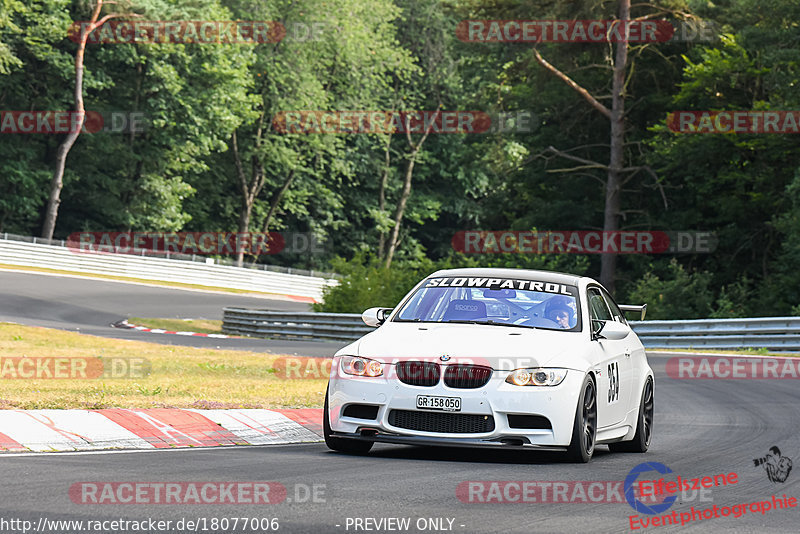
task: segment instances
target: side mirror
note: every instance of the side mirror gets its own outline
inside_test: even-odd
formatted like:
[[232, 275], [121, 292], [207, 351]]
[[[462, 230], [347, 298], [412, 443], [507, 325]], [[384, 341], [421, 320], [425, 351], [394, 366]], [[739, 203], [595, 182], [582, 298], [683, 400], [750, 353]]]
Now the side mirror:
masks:
[[371, 308], [363, 312], [361, 317], [364, 323], [369, 326], [377, 327], [383, 324], [393, 310], [392, 308], [386, 308], [374, 307], [376, 308]]
[[620, 310], [625, 313], [629, 312], [636, 313], [640, 313], [640, 320], [644, 320], [646, 315], [647, 303], [640, 306], [636, 305], [619, 305]]
[[592, 323], [592, 339], [595, 340], [600, 339], [617, 340], [621, 340], [627, 337], [631, 333], [631, 328], [621, 323], [614, 321], [602, 321], [594, 320]]

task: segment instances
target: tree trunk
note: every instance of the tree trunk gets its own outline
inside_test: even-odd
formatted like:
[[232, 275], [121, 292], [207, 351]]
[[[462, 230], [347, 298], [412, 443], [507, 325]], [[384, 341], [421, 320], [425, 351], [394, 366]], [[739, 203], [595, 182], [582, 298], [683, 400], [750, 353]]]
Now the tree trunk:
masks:
[[[390, 170], [391, 156], [390, 152], [391, 138], [391, 133], [387, 137], [387, 142], [385, 148], [385, 154], [384, 169], [381, 178], [379, 188], [379, 210], [382, 214], [386, 206], [385, 205], [386, 188], [388, 183], [388, 178]], [[381, 229], [379, 232], [378, 259], [382, 260], [384, 255], [385, 247], [386, 247], [385, 242], [386, 237], [385, 232]]]
[[[625, 39], [617, 43], [613, 72], [612, 91], [612, 102], [610, 122], [610, 156], [605, 193], [604, 221], [603, 232], [613, 232], [619, 230], [621, 176], [624, 165], [624, 125], [625, 106], [624, 95], [625, 76], [628, 52], [628, 33], [627, 22], [630, 18], [630, 0], [620, 0], [620, 10], [619, 15], [620, 23], [625, 26]], [[600, 281], [612, 295], [615, 290], [615, 279], [617, 256], [613, 253], [603, 253], [601, 259], [601, 270]]]
[[440, 101], [437, 110], [430, 124], [420, 139], [418, 143], [414, 144], [407, 123], [406, 126], [406, 136], [408, 144], [411, 149], [411, 153], [409, 154], [403, 188], [396, 210], [394, 220], [394, 225], [391, 232], [386, 254], [385, 269], [390, 267], [399, 242], [399, 233], [407, 202], [410, 195], [414, 168], [417, 156], [430, 133], [434, 123], [438, 119], [442, 106]]
[[[234, 129], [231, 139], [232, 153], [238, 177], [241, 193], [241, 202], [237, 232], [241, 234], [248, 232], [254, 202], [260, 188], [256, 186], [257, 178], [250, 182], [244, 172], [243, 167], [239, 151], [237, 131]], [[236, 266], [243, 267], [244, 249], [237, 249], [236, 254]]]
[[[241, 200], [242, 202], [237, 231], [240, 234], [244, 234], [249, 231], [249, 227], [253, 205], [253, 201], [246, 196], [243, 196]], [[239, 248], [236, 252], [236, 264], [239, 268], [243, 266], [244, 252], [245, 254], [244, 248]]]
[[[607, 177], [605, 185], [605, 196], [603, 230], [607, 232], [618, 231], [621, 203], [620, 197], [623, 180], [622, 176], [625, 171], [624, 163], [625, 109], [625, 75], [627, 67], [630, 11], [631, 0], [619, 0], [619, 12], [618, 23], [623, 25], [624, 37], [616, 46], [613, 67], [612, 92], [612, 109], [607, 108], [588, 91], [543, 58], [535, 47], [532, 54], [538, 63], [564, 82], [579, 94], [610, 121], [610, 149], [608, 165], [568, 155], [551, 147], [547, 150], [569, 159], [607, 170]], [[600, 281], [612, 294], [615, 289], [615, 276], [617, 257], [615, 253], [603, 253], [601, 257], [601, 268]]]
[[[251, 165], [251, 176], [249, 177], [245, 174], [239, 150], [237, 129], [233, 131], [231, 141], [232, 151], [240, 186], [241, 196], [241, 209], [239, 217], [238, 233], [248, 233], [253, 206], [265, 183], [265, 176], [264, 167], [258, 156], [264, 130], [265, 114], [262, 112], [259, 118], [257, 129], [255, 135], [254, 149], [250, 159]], [[236, 265], [242, 268], [244, 261], [244, 249], [236, 251]]]
[[56, 156], [56, 166], [51, 183], [50, 191], [43, 224], [42, 237], [52, 239], [54, 233], [58, 212], [67, 156], [80, 134], [85, 118], [85, 113], [82, 90], [84, 67], [84, 56], [89, 34], [112, 18], [120, 16], [120, 14], [109, 14], [98, 20], [101, 11], [105, 0], [98, 0], [88, 24], [82, 32], [75, 60], [75, 88], [74, 92], [75, 110], [75, 118], [71, 120], [70, 132], [59, 147]]
[[275, 194], [270, 204], [270, 206], [262, 227], [262, 233], [267, 235], [271, 221], [278, 207], [283, 196], [290, 187], [295, 175], [295, 171], [294, 169], [290, 171], [280, 189]]
[[409, 157], [407, 164], [402, 193], [397, 206], [394, 219], [394, 225], [392, 229], [386, 253], [385, 266], [388, 269], [391, 265], [398, 242], [400, 228], [407, 202], [410, 195], [413, 173], [415, 162], [421, 143], [412, 152]]
[[86, 32], [82, 34], [75, 57], [75, 85], [74, 92], [75, 114], [71, 121], [70, 131], [57, 150], [56, 161], [56, 167], [51, 182], [50, 190], [42, 230], [42, 237], [49, 240], [53, 238], [60, 202], [60, 196], [63, 186], [63, 180], [67, 156], [80, 134], [85, 118], [85, 111], [82, 90], [84, 67], [84, 56], [89, 33], [107, 20], [110, 16], [105, 17], [101, 23], [97, 23], [103, 4], [103, 0], [98, 0]]
[[[279, 190], [273, 195], [269, 209], [262, 225], [261, 233], [265, 235], [268, 234], [271, 221], [284, 195], [291, 185], [295, 176], [296, 171], [292, 169], [287, 176]], [[250, 255], [251, 267], [255, 267], [260, 256], [260, 249], [261, 245], [260, 244], [257, 250]], [[262, 242], [267, 244], [271, 241], [267, 239], [267, 240]], [[261, 171], [263, 174], [263, 169]]]

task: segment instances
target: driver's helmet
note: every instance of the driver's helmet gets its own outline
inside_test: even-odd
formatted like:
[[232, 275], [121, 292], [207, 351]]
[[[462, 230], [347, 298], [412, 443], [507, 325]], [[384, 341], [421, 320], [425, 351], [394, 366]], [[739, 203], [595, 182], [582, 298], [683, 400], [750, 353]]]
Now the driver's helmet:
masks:
[[557, 322], [557, 317], [562, 313], [566, 313], [569, 320], [570, 327], [575, 326], [575, 311], [570, 304], [571, 300], [566, 297], [560, 296], [553, 296], [547, 303], [545, 309], [545, 317], [553, 322]]

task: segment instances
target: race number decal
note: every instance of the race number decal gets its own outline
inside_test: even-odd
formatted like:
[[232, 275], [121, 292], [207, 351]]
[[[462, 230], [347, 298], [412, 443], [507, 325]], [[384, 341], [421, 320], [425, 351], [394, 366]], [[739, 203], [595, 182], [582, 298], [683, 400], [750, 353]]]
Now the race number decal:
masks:
[[609, 383], [608, 398], [608, 404], [613, 404], [619, 400], [619, 375], [618, 362], [613, 362], [608, 365], [608, 379]]

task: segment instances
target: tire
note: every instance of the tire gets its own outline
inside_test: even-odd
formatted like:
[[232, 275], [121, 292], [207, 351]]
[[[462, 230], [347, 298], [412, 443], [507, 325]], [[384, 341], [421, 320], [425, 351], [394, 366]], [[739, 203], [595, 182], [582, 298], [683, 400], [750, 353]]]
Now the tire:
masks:
[[323, 432], [326, 445], [332, 450], [349, 454], [356, 454], [361, 455], [366, 454], [370, 451], [374, 444], [373, 442], [339, 438], [332, 436], [332, 433], [329, 418], [328, 389], [326, 389], [323, 416]]
[[608, 444], [611, 452], [626, 452], [643, 453], [648, 451], [652, 437], [654, 406], [654, 389], [652, 377], [648, 377], [645, 384], [640, 401], [636, 432], [632, 440]]
[[583, 383], [577, 404], [571, 442], [567, 451], [567, 456], [570, 461], [577, 463], [587, 463], [591, 458], [595, 449], [597, 424], [597, 403], [596, 386], [591, 376], [587, 375]]

